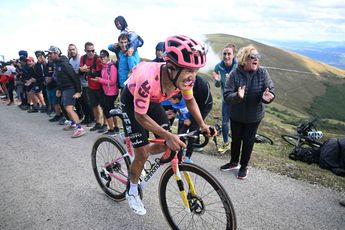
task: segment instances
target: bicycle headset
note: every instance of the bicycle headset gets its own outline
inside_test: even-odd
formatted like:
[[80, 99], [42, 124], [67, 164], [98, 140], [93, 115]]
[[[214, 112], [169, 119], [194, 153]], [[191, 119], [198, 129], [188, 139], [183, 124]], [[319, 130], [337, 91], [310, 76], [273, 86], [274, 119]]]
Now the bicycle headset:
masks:
[[178, 72], [174, 78], [170, 74], [168, 70], [168, 78], [177, 89], [176, 83], [180, 75], [183, 68], [201, 68], [205, 66], [206, 62], [206, 55], [207, 51], [205, 46], [191, 38], [183, 35], [179, 35], [173, 36], [168, 37], [165, 41], [165, 46], [164, 61], [171, 63], [178, 68]]

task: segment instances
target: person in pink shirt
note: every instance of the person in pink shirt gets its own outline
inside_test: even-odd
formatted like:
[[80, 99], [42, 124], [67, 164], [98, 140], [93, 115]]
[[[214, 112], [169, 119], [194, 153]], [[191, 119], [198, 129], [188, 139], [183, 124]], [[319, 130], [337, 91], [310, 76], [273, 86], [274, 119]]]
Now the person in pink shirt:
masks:
[[[165, 54], [164, 58], [165, 62], [142, 62], [133, 68], [132, 72], [121, 94], [121, 101], [125, 127], [125, 131], [129, 136], [134, 149], [135, 156], [130, 171], [130, 182], [129, 189], [126, 194], [129, 205], [133, 212], [139, 215], [144, 215], [146, 210], [138, 194], [138, 181], [146, 161], [150, 154], [159, 153], [164, 152], [167, 147], [173, 151], [179, 151], [181, 147], [186, 147], [185, 143], [180, 140], [178, 136], [170, 132], [170, 124], [167, 116], [160, 102], [167, 99], [181, 92], [187, 107], [203, 132], [211, 133], [208, 125], [204, 123], [198, 106], [193, 96], [193, 85], [196, 78], [197, 71], [206, 64], [206, 51], [205, 47], [195, 40], [186, 36], [179, 35], [168, 37], [165, 41]], [[154, 135], [166, 140], [166, 146], [160, 145], [150, 145], [148, 139], [148, 131], [151, 131]]]
[[101, 83], [102, 88], [102, 92], [105, 94], [101, 96], [100, 106], [101, 105], [103, 111], [103, 115], [105, 116], [108, 126], [108, 130], [105, 134], [113, 135], [119, 129], [116, 122], [114, 122], [113, 117], [109, 113], [110, 110], [114, 108], [114, 103], [118, 95], [118, 90], [117, 83], [118, 79], [117, 74], [117, 69], [114, 62], [109, 58], [109, 53], [105, 50], [101, 50], [100, 53], [101, 63], [102, 61], [101, 77], [90, 78], [90, 80]]

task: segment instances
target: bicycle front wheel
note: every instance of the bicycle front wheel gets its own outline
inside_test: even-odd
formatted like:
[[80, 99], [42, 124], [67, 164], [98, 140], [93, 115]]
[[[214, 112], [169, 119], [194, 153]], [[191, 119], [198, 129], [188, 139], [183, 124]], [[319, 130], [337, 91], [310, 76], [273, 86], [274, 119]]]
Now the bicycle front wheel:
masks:
[[292, 146], [297, 146], [298, 141], [298, 137], [293, 135], [285, 134], [280, 136], [282, 137], [282, 139]]
[[268, 144], [273, 145], [273, 140], [266, 136], [261, 134], [256, 134], [255, 138], [255, 142], [258, 143], [264, 143]]
[[126, 152], [122, 145], [118, 141], [111, 137], [103, 135], [98, 138], [93, 145], [91, 157], [92, 161], [92, 166], [94, 174], [99, 185], [104, 192], [112, 199], [116, 201], [120, 201], [125, 200], [125, 196], [126, 188], [128, 180], [128, 175], [130, 164], [129, 157], [125, 156]]
[[[230, 199], [224, 188], [222, 186], [213, 176], [199, 166], [192, 164], [180, 164], [179, 168], [182, 178], [182, 182], [187, 195], [188, 201], [191, 208], [187, 211], [182, 201], [178, 187], [171, 166], [165, 170], [160, 180], [159, 189], [160, 202], [163, 213], [168, 223], [172, 229], [236, 229], [236, 218], [234, 209]], [[197, 194], [192, 194], [190, 189], [194, 189]], [[189, 182], [191, 182], [194, 187], [189, 188]], [[190, 180], [185, 177], [189, 175]]]

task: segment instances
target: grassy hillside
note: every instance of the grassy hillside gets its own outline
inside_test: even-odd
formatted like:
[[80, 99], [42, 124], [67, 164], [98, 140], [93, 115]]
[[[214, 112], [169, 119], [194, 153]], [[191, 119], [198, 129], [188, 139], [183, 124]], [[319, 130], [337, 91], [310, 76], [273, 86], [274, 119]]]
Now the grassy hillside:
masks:
[[[317, 129], [324, 131], [324, 138], [320, 141], [324, 141], [331, 137], [345, 136], [345, 70], [341, 70], [292, 52], [287, 51], [244, 38], [223, 34], [207, 34], [208, 42], [213, 50], [219, 54], [219, 60], [221, 60], [221, 53], [225, 44], [230, 42], [235, 44], [239, 48], [252, 43], [262, 55], [261, 65], [267, 68], [275, 84], [276, 90], [276, 98], [274, 102], [267, 106], [265, 117], [259, 128], [259, 132], [273, 139], [274, 145], [255, 144], [253, 154], [250, 165], [266, 169], [298, 179], [306, 180], [312, 183], [321, 184], [341, 191], [345, 191], [345, 182], [344, 178], [336, 176], [328, 170], [321, 169], [315, 164], [309, 165], [301, 162], [290, 160], [288, 156], [293, 149], [281, 140], [281, 135], [288, 133], [292, 134], [296, 132], [296, 127], [300, 122], [309, 120], [312, 117], [318, 117]], [[221, 98], [220, 89], [214, 87], [211, 72], [205, 74], [205, 77], [209, 79], [214, 100], [214, 107], [208, 119], [208, 123], [214, 123], [213, 116], [221, 116]], [[208, 147], [210, 154], [218, 155], [212, 145]], [[228, 155], [219, 157], [229, 158]]]

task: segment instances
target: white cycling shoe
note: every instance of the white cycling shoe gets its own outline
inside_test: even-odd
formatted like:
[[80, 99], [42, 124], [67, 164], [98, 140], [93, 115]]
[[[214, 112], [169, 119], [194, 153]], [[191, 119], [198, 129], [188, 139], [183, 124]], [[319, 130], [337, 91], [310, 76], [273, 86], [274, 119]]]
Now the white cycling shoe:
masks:
[[141, 200], [139, 195], [129, 195], [127, 191], [126, 193], [126, 198], [130, 207], [135, 214], [140, 215], [144, 215], [146, 214], [146, 210]]

